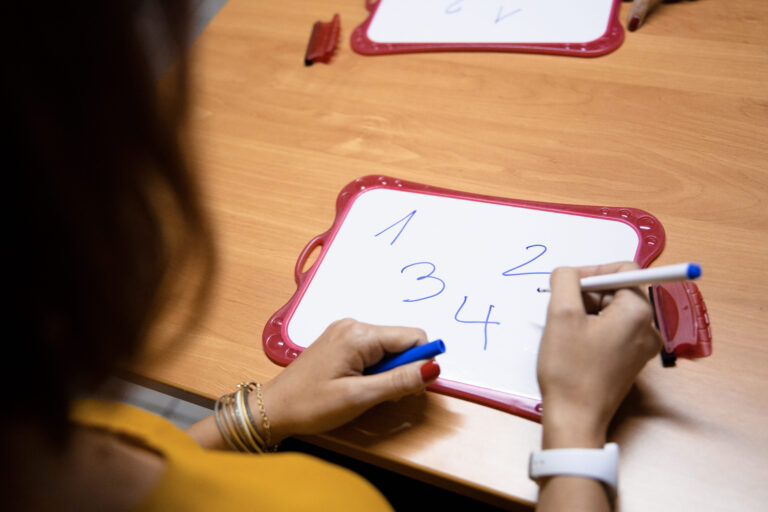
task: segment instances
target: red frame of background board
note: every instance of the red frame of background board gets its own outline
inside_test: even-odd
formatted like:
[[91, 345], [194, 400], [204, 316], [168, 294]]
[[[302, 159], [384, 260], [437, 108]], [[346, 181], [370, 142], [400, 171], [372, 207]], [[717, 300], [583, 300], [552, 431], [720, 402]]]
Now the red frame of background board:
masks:
[[368, 29], [380, 4], [380, 0], [365, 0], [365, 6], [369, 12], [368, 18], [352, 32], [350, 40], [351, 47], [358, 53], [365, 55], [374, 55], [431, 52], [452, 51], [514, 52], [548, 54], [585, 57], [595, 57], [604, 55], [617, 49], [622, 43], [624, 39], [624, 30], [618, 20], [618, 16], [621, 0], [614, 0], [606, 29], [602, 36], [590, 42], [561, 43], [381, 43], [373, 41], [366, 36]]
[[[665, 242], [665, 232], [657, 218], [642, 210], [633, 208], [573, 205], [527, 201], [473, 194], [409, 182], [386, 176], [371, 175], [356, 179], [341, 190], [337, 198], [335, 221], [329, 230], [313, 238], [302, 251], [297, 260], [294, 272], [297, 288], [292, 298], [270, 318], [264, 329], [262, 339], [264, 351], [273, 362], [285, 366], [295, 359], [303, 349], [288, 338], [287, 329], [295, 310], [317, 271], [356, 198], [368, 190], [384, 188], [546, 211], [621, 221], [633, 227], [638, 234], [639, 242], [634, 259], [641, 267], [645, 267], [661, 253]], [[439, 379], [428, 389], [445, 394], [473, 401], [538, 421], [541, 416], [541, 401], [444, 379]], [[308, 258], [318, 246], [322, 250], [310, 268], [302, 272]]]

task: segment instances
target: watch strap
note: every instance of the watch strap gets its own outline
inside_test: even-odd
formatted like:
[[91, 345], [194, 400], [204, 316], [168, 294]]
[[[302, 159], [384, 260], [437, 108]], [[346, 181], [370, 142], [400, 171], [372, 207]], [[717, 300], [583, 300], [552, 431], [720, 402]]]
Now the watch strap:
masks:
[[618, 480], [618, 445], [614, 443], [608, 443], [601, 449], [574, 448], [542, 450], [531, 453], [529, 464], [529, 477], [533, 480], [537, 481], [542, 478], [561, 475], [586, 477], [598, 480], [604, 483], [613, 497], [616, 493]]

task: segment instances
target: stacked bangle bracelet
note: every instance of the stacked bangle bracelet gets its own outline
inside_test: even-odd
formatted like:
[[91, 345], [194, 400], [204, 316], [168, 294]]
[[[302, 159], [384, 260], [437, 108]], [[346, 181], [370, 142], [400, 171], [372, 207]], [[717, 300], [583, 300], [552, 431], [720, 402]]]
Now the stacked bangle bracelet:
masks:
[[[272, 443], [270, 424], [263, 403], [262, 384], [251, 382], [238, 384], [238, 388], [235, 392], [222, 396], [216, 401], [214, 409], [214, 417], [218, 428], [222, 436], [231, 448], [236, 451], [254, 453], [273, 452], [277, 450], [277, 444]], [[256, 392], [257, 402], [261, 419], [261, 434], [251, 411], [248, 401], [248, 394], [255, 390]]]

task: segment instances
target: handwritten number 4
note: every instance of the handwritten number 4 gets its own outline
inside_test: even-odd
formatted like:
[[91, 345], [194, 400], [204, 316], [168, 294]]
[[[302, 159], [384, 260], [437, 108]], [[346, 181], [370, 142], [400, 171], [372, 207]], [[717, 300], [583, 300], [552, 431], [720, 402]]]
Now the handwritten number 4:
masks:
[[491, 324], [500, 325], [500, 322], [490, 320], [491, 313], [494, 307], [492, 304], [489, 306], [487, 314], [485, 320], [465, 320], [459, 319], [458, 315], [461, 312], [467, 301], [468, 296], [464, 296], [464, 298], [461, 304], [455, 314], [454, 317], [455, 320], [460, 323], [471, 324], [483, 324], [484, 330], [484, 341], [483, 350], [487, 350], [488, 338], [488, 325]]

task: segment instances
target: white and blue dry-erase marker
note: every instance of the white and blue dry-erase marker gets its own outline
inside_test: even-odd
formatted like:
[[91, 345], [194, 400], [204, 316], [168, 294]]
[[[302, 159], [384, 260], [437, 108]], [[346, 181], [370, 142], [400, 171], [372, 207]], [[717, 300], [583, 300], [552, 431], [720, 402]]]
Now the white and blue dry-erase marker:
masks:
[[391, 358], [387, 359], [367, 368], [363, 373], [367, 375], [381, 373], [402, 365], [421, 360], [431, 359], [445, 352], [445, 343], [440, 339], [421, 345], [419, 345], [405, 351]]
[[[693, 263], [682, 263], [658, 267], [585, 277], [580, 280], [582, 291], [600, 291], [645, 285], [696, 279], [701, 276], [702, 272], [700, 265]], [[538, 292], [550, 292], [551, 288], [538, 288]]]

